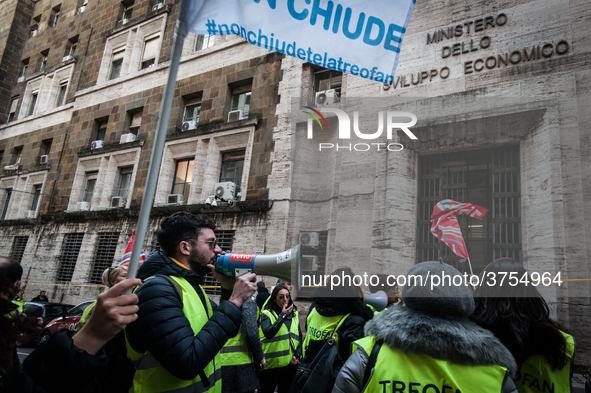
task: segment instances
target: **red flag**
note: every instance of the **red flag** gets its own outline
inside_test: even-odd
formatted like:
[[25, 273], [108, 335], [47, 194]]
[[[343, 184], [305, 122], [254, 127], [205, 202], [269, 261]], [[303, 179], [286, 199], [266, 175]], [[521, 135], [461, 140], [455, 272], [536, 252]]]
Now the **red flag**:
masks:
[[[128, 265], [130, 261], [134, 242], [135, 238], [136, 231], [134, 229], [134, 231], [131, 238], [130, 239], [124, 254], [119, 264], [119, 266], [124, 265]], [[146, 256], [143, 249], [142, 250], [139, 259], [138, 268], [141, 264], [146, 258]]]
[[457, 255], [463, 258], [468, 258], [468, 253], [457, 218], [458, 214], [467, 214], [471, 217], [481, 220], [488, 211], [488, 209], [469, 203], [463, 203], [448, 199], [446, 199], [437, 203], [433, 211], [431, 218], [432, 225], [431, 230], [432, 234], [447, 245]]

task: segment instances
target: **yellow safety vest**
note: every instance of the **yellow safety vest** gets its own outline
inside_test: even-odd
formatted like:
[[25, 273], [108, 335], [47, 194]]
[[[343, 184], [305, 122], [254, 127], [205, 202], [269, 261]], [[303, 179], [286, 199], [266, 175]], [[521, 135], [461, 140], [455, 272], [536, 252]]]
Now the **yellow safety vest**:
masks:
[[543, 355], [536, 355], [528, 357], [524, 362], [514, 380], [517, 389], [519, 393], [571, 393], [571, 370], [572, 360], [574, 353], [574, 340], [571, 335], [561, 332], [566, 340], [566, 352], [568, 359], [567, 363], [561, 370], [553, 370]]
[[238, 334], [234, 337], [229, 339], [225, 345], [221, 350], [221, 366], [230, 366], [253, 363], [252, 357], [249, 351], [243, 331], [243, 325], [241, 324]]
[[338, 334], [336, 331], [344, 321], [349, 314], [326, 317], [319, 314], [315, 307], [309, 314], [307, 318], [307, 331], [302, 350], [304, 358], [305, 356], [305, 352], [309, 346], [311, 341], [321, 341], [327, 339], [334, 330], [335, 332], [335, 341], [338, 342]]
[[76, 330], [79, 331], [81, 330], [83, 326], [87, 323], [91, 316], [92, 312], [96, 305], [96, 301], [92, 303], [84, 310], [82, 315], [80, 319], [76, 325]]
[[[130, 392], [136, 393], [146, 393], [175, 391], [175, 393], [188, 392], [202, 392], [221, 393], [221, 362], [219, 352], [215, 357], [204, 369], [204, 373], [210, 383], [208, 387], [205, 387], [199, 375], [191, 380], [183, 380], [175, 377], [161, 365], [159, 361], [148, 351], [141, 353], [135, 351], [130, 345], [126, 335], [127, 356], [134, 363], [136, 370], [133, 382], [133, 386]], [[194, 287], [183, 278], [171, 276], [171, 278], [179, 284], [183, 295], [183, 312], [196, 335], [212, 316], [213, 311], [204, 290], [200, 287], [207, 305], [206, 309]]]
[[[426, 355], [407, 353], [389, 347], [383, 343], [376, 359], [374, 370], [367, 384], [364, 388], [364, 392], [391, 392], [452, 393], [500, 393], [506, 372], [506, 368], [496, 365], [463, 365], [444, 360], [435, 359]], [[369, 356], [376, 341], [373, 335], [353, 342], [354, 347], [362, 347]]]
[[[299, 320], [297, 310], [294, 310], [291, 324], [289, 332], [284, 322], [281, 326], [274, 338], [267, 339], [264, 334], [261, 327], [259, 327], [259, 334], [266, 361], [266, 369], [280, 368], [289, 365], [295, 350], [299, 344]], [[262, 313], [268, 316], [273, 325], [279, 316], [273, 311], [265, 309]]]

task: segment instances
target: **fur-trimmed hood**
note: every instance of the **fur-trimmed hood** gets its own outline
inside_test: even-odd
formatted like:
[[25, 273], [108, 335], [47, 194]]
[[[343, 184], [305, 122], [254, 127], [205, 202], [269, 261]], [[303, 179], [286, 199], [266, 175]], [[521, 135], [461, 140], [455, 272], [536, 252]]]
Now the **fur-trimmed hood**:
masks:
[[429, 315], [409, 308], [405, 306], [392, 306], [375, 317], [365, 325], [365, 333], [382, 340], [391, 348], [413, 353], [422, 354], [438, 359], [451, 361], [455, 363], [469, 365], [487, 365], [496, 364], [507, 368], [512, 378], [517, 370], [516, 362], [507, 348], [489, 331], [477, 325], [466, 317], [458, 318], [435, 316]]

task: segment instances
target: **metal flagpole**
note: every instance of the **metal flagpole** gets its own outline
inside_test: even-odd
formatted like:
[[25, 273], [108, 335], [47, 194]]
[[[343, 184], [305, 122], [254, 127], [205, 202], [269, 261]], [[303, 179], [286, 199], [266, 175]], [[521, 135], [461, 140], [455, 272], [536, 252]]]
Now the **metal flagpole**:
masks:
[[473, 270], [471, 264], [470, 258], [468, 256], [467, 260], [469, 265], [471, 277], [473, 274]]
[[[164, 91], [157, 126], [145, 187], [136, 230], [136, 236], [133, 247], [127, 275], [128, 278], [135, 278], [137, 273], [137, 268], [147, 229], [151, 208], [153, 204], [157, 181], [159, 171], [164, 147], [167, 126], [169, 122], [171, 108], [183, 43], [188, 31], [186, 24], [178, 19], [175, 29], [167, 82]], [[187, 5], [187, 0], [182, 0], [180, 6], [179, 15], [185, 10], [183, 4]]]

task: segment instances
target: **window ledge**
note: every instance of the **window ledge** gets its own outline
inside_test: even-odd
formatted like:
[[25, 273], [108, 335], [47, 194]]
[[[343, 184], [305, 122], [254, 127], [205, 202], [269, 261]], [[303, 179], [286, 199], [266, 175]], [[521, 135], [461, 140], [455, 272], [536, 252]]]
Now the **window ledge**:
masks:
[[23, 175], [36, 172], [47, 171], [51, 168], [51, 163], [46, 164], [48, 165], [35, 165], [35, 166], [25, 170], [19, 169], [18, 170], [4, 171], [0, 176], [0, 178], [10, 177], [12, 176], [19, 175]]
[[172, 7], [171, 5], [166, 5], [161, 8], [154, 11], [151, 11], [146, 14], [136, 18], [132, 18], [129, 22], [124, 25], [118, 26], [114, 28], [107, 31], [106, 36], [107, 38], [120, 32], [128, 29], [131, 27], [141, 23], [164, 13], [169, 13]]
[[129, 149], [144, 146], [144, 141], [140, 139], [137, 140], [132, 142], [121, 144], [119, 142], [107, 144], [104, 144], [102, 148], [91, 150], [88, 144], [85, 149], [81, 150], [77, 153], [78, 157], [86, 157], [94, 155], [98, 155], [111, 152], [115, 152]]
[[237, 121], [222, 123], [200, 125], [198, 124], [196, 129], [189, 131], [181, 132], [180, 129], [176, 128], [176, 132], [169, 134], [166, 139], [166, 142], [180, 139], [214, 133], [222, 131], [226, 131], [234, 129], [239, 128], [250, 126], [256, 126], [258, 123], [258, 117], [252, 117]]

